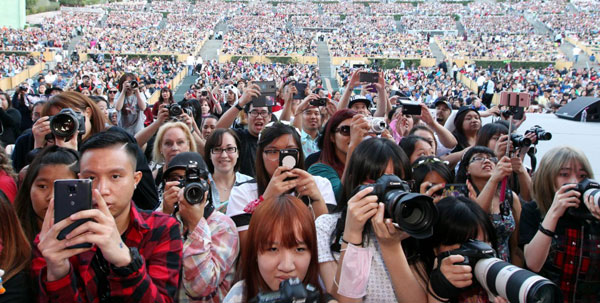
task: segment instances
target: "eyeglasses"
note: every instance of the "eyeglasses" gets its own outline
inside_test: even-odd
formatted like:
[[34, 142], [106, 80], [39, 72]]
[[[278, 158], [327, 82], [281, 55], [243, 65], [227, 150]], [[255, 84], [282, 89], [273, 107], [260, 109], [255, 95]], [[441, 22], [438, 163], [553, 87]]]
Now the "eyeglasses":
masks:
[[249, 115], [253, 117], [258, 117], [259, 115], [263, 117], [264, 118], [268, 117], [269, 113], [268, 111], [263, 111], [253, 110], [249, 112]]
[[266, 158], [270, 161], [274, 161], [278, 159], [279, 159], [280, 152], [285, 151], [290, 151], [293, 153], [299, 154], [299, 149], [295, 148], [289, 148], [287, 149], [268, 149], [263, 151], [263, 152], [266, 156]]
[[497, 157], [481, 157], [477, 156], [472, 158], [471, 159], [469, 163], [480, 162], [484, 162], [487, 160], [491, 161], [492, 163], [496, 164], [498, 161]]
[[237, 152], [237, 147], [232, 147], [222, 148], [216, 147], [211, 149], [211, 153], [217, 155], [221, 155], [224, 150], [227, 154], [233, 154]]
[[334, 132], [338, 132], [339, 133], [343, 136], [350, 136], [350, 126], [348, 125], [343, 125], [345, 126], [341, 126], [335, 129]]
[[119, 91], [109, 91], [109, 93], [115, 94]]

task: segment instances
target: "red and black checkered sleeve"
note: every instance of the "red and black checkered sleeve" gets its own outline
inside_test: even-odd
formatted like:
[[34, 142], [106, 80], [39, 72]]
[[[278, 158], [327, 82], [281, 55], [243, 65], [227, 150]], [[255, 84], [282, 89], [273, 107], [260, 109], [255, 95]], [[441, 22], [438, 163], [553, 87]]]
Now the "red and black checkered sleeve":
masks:
[[[138, 249], [143, 260], [143, 264], [138, 271], [126, 277], [121, 277], [113, 273], [110, 274], [109, 280], [111, 291], [121, 293], [127, 302], [171, 302], [175, 301], [178, 287], [182, 258], [182, 243], [179, 224], [174, 218], [167, 216], [159, 216], [153, 213], [150, 217], [146, 218], [146, 223], [151, 229], [148, 240], [144, 243]], [[151, 248], [150, 252], [147, 248]]]
[[37, 281], [36, 285], [37, 295], [36, 302], [82, 302], [82, 297], [79, 292], [77, 281], [73, 269], [73, 265], [66, 276], [56, 281], [47, 281], [47, 269], [46, 262], [37, 247], [37, 245], [34, 245], [32, 265], [32, 269], [33, 281]]

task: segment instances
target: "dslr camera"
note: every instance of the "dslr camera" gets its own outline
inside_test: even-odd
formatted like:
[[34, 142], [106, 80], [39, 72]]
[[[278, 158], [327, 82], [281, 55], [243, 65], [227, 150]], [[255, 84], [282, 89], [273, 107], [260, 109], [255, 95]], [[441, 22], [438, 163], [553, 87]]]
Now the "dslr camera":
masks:
[[489, 293], [495, 296], [499, 296], [511, 302], [527, 303], [540, 302], [562, 302], [562, 291], [553, 283], [549, 280], [530, 271], [520, 268], [495, 257], [495, 252], [489, 244], [476, 240], [469, 240], [458, 249], [442, 253], [438, 257], [438, 265], [445, 256], [454, 255], [461, 255], [465, 258], [464, 262], [458, 263], [472, 267], [474, 276], [479, 284]]
[[552, 134], [543, 129], [541, 126], [537, 125], [534, 126], [525, 132], [525, 136], [526, 135], [530, 133], [534, 133], [536, 136], [538, 141], [548, 141], [552, 139]]
[[579, 219], [588, 219], [595, 220], [595, 218], [590, 212], [584, 202], [588, 197], [592, 196], [595, 204], [600, 206], [600, 185], [597, 181], [587, 178], [578, 183], [576, 187], [572, 189], [580, 193], [581, 194], [580, 199], [581, 202], [579, 207], [572, 207], [568, 208], [567, 213], [572, 216]]
[[514, 133], [510, 135], [510, 139], [515, 149], [521, 149], [519, 148], [529, 147], [532, 143], [532, 141], [528, 138], [524, 137], [523, 135], [515, 134]]
[[185, 179], [180, 181], [180, 187], [184, 189], [184, 196], [187, 202], [192, 205], [201, 203], [203, 201], [205, 193], [209, 191], [210, 186], [205, 179], [207, 173], [198, 167], [197, 163], [187, 165], [185, 175]]
[[57, 115], [49, 117], [51, 131], [54, 136], [64, 138], [68, 141], [77, 131], [79, 135], [80, 134], [84, 134], [86, 130], [85, 127], [85, 116], [81, 113], [76, 112], [70, 108], [64, 108]]
[[131, 81], [130, 82], [130, 88], [133, 89], [138, 88], [139, 86], [139, 85], [138, 81], [134, 80], [133, 80]]
[[256, 297], [249, 301], [252, 303], [281, 303], [296, 302], [315, 303], [319, 302], [320, 293], [315, 287], [309, 284], [304, 286], [298, 278], [290, 278], [290, 279], [282, 281], [278, 291], [265, 293], [259, 293]]
[[352, 195], [368, 187], [374, 188], [370, 195], [376, 195], [379, 201], [385, 203], [385, 217], [390, 218], [403, 230], [415, 238], [422, 239], [429, 237], [433, 234], [433, 226], [437, 220], [438, 213], [431, 197], [425, 195], [414, 193], [410, 193], [410, 185], [395, 175], [384, 174], [374, 184], [364, 185], [360, 185], [353, 191]]
[[170, 118], [171, 117], [177, 117], [183, 114], [183, 109], [179, 104], [175, 103], [167, 105], [166, 104], [165, 108], [168, 109]]

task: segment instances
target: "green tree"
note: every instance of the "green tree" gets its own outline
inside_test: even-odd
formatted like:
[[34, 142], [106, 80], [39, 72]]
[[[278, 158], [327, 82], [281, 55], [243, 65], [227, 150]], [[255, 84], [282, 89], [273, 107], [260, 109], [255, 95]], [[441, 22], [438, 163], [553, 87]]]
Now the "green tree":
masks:
[[34, 8], [37, 4], [38, 0], [26, 0], [26, 9], [32, 10], [30, 9]]

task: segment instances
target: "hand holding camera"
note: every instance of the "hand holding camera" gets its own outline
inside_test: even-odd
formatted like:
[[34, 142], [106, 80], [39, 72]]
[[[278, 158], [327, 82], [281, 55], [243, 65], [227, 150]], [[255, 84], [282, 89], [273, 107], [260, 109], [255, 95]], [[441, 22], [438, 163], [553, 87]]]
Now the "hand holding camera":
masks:
[[179, 192], [178, 190], [179, 211], [184, 224], [188, 231], [193, 231], [197, 225], [200, 220], [204, 217], [205, 213], [205, 208], [207, 200], [208, 194], [208, 190], [204, 191], [199, 203], [190, 203], [186, 198], [186, 188], [180, 188]]
[[464, 256], [456, 254], [450, 255], [442, 259], [440, 266], [440, 271], [453, 286], [457, 288], [464, 288], [469, 286], [473, 284], [472, 277], [472, 268], [468, 265], [462, 265], [466, 261]]
[[370, 123], [363, 115], [357, 114], [352, 117], [350, 129], [350, 146], [356, 147], [362, 142], [364, 138], [368, 133], [370, 129]]
[[313, 101], [317, 101], [319, 100], [319, 96], [316, 94], [312, 93], [303, 99], [296, 109], [295, 115], [299, 115], [300, 114], [310, 106], [314, 106], [313, 103]]
[[362, 243], [362, 234], [365, 223], [375, 215], [378, 209], [377, 196], [372, 194], [374, 187], [367, 187], [354, 194], [347, 204], [348, 204], [345, 224], [343, 239], [348, 242], [356, 244], [358, 243]]
[[163, 195], [163, 207], [162, 212], [170, 215], [173, 213], [175, 206], [179, 199], [180, 183], [179, 181], [169, 181], [165, 183]]
[[50, 125], [50, 116], [43, 116], [36, 121], [32, 127], [32, 133], [34, 137], [34, 148], [43, 148], [45, 145], [45, 140], [46, 136], [51, 134]]

